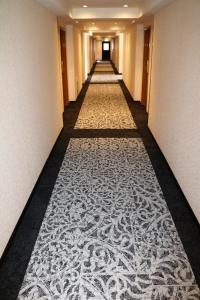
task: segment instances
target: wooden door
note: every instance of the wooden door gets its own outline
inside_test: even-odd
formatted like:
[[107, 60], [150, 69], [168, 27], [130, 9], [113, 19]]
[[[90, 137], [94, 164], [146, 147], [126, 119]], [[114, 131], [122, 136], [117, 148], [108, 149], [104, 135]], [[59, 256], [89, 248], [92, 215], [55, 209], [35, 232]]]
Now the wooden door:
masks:
[[149, 67], [149, 59], [150, 45], [150, 41], [151, 29], [150, 28], [146, 28], [144, 32], [144, 51], [143, 66], [143, 70], [142, 87], [142, 103], [145, 107], [147, 106], [147, 102], [148, 86]]
[[64, 106], [67, 106], [69, 104], [68, 95], [68, 87], [67, 70], [67, 66], [66, 49], [66, 40], [65, 31], [61, 29], [60, 30], [60, 37], [61, 51], [61, 55], [62, 73], [62, 78], [63, 90]]

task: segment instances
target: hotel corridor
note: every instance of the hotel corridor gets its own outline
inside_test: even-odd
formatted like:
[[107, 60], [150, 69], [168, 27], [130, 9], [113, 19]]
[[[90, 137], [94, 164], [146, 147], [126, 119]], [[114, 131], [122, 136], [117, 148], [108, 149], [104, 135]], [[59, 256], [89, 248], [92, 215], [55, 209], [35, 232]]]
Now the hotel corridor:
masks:
[[[111, 63], [96, 63], [82, 91], [77, 102], [69, 105], [64, 113], [65, 125], [45, 170], [41, 177], [32, 200], [28, 208], [10, 255], [20, 255], [20, 270], [12, 270], [16, 263], [4, 270], [5, 279], [3, 299], [8, 299], [5, 292], [9, 289], [10, 299], [15, 299], [18, 292], [18, 300], [53, 300], [78, 299], [82, 300], [141, 299], [200, 299], [200, 293], [189, 261], [171, 215], [177, 220], [177, 210], [173, 209], [167, 190], [172, 189], [181, 198], [179, 190], [171, 175], [171, 182], [165, 183], [164, 173], [170, 173], [166, 163], [145, 124], [146, 115], [141, 104], [133, 101], [122, 81], [118, 77]], [[44, 192], [50, 187], [54, 188], [48, 204]], [[183, 198], [179, 205], [180, 211], [188, 213], [187, 209]], [[6, 272], [12, 272], [12, 278], [6, 277]], [[20, 244], [20, 234], [23, 234], [23, 245]], [[99, 82], [93, 80], [98, 72]], [[60, 171], [56, 179], [56, 169]], [[42, 204], [37, 205], [42, 198]], [[155, 165], [159, 160], [159, 166]], [[164, 195], [162, 189], [164, 185]]]
[[200, 55], [200, 0], [17, 0], [0, 0], [0, 103], [0, 275], [0, 300], [200, 300], [200, 144]]

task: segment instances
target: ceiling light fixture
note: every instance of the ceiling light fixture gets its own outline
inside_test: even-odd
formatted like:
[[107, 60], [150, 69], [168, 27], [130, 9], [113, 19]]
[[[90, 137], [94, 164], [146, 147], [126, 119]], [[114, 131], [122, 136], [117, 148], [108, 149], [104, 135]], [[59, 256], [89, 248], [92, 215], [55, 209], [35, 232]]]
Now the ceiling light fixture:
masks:
[[87, 8], [88, 6], [87, 5], [83, 5], [83, 8]]
[[123, 7], [128, 8], [128, 5], [126, 4], [123, 5], [125, 6]]

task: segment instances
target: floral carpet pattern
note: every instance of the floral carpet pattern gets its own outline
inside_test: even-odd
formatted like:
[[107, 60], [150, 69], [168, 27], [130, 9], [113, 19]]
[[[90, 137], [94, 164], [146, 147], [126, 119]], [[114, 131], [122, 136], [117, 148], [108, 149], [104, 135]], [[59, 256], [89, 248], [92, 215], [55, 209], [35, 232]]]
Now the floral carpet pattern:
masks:
[[169, 299], [192, 300], [200, 299], [200, 293], [195, 281], [193, 273], [177, 232], [143, 143], [140, 138], [80, 138], [70, 140], [38, 237], [27, 269], [19, 295], [17, 300], [113, 300], [132, 300], [136, 299], [153, 300]]
[[[161, 189], [142, 140], [138, 138], [126, 137], [116, 138], [71, 138], [63, 160], [41, 228], [37, 238], [17, 300], [193, 300], [200, 300], [200, 292], [195, 280], [193, 272], [169, 211]], [[98, 74], [93, 75], [83, 103], [74, 129], [137, 129], [122, 90], [118, 83], [110, 84], [101, 82], [110, 82], [121, 79], [109, 72], [114, 71], [109, 61], [97, 63], [95, 70]]]
[[77, 121], [75, 127], [77, 129], [131, 129], [136, 128], [136, 126], [129, 109], [126, 100], [119, 84], [91, 84], [87, 92]]
[[100, 73], [107, 74], [105, 73], [109, 74], [107, 73], [111, 74], [113, 73], [114, 75], [114, 71], [112, 66], [111, 63], [107, 62], [108, 63], [97, 63], [95, 68], [94, 73], [97, 73], [102, 74]]
[[94, 74], [93, 76], [92, 74], [91, 82], [97, 82], [101, 83], [102, 81], [102, 83], [107, 82], [118, 82], [118, 80], [122, 80], [122, 75], [110, 74]]

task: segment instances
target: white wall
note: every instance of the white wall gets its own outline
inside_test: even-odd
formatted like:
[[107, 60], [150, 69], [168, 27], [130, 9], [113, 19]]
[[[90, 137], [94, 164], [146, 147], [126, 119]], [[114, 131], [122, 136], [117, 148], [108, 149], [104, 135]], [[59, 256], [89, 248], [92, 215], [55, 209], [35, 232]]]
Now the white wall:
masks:
[[135, 75], [134, 94], [134, 99], [137, 101], [141, 101], [142, 93], [142, 84], [143, 70], [143, 66], [144, 48], [144, 25], [142, 24], [137, 24], [136, 29], [136, 42], [135, 61]]
[[123, 79], [132, 96], [134, 97], [134, 93], [135, 73], [135, 67], [136, 61], [135, 63], [136, 37], [136, 26], [137, 25], [133, 24], [125, 31], [124, 36], [124, 50], [125, 48], [124, 55], [123, 75]]
[[142, 24], [137, 24], [136, 29], [136, 40], [135, 59], [135, 73], [134, 92], [134, 99], [137, 101], [141, 101], [142, 93], [142, 84], [143, 66], [144, 48], [144, 25]]
[[60, 53], [57, 24], [56, 16], [51, 13], [37, 2], [33, 0], [20, 0], [16, 1], [8, 0], [0, 0], [0, 7], [0, 96], [1, 109], [0, 114], [0, 192], [0, 255], [1, 255], [8, 241], [50, 152], [62, 127], [62, 113], [63, 105], [61, 79], [60, 58]]
[[200, 0], [177, 0], [156, 14], [155, 19], [152, 76], [149, 115], [149, 126], [171, 167], [184, 193], [200, 222]]
[[84, 76], [84, 80], [86, 80], [88, 76], [88, 74], [90, 71], [90, 42], [89, 37], [90, 39], [89, 33], [83, 32], [83, 62]]
[[125, 57], [124, 56], [124, 33], [119, 33], [119, 71], [118, 69], [119, 73], [123, 73], [124, 61]]
[[75, 58], [74, 39], [74, 29], [73, 25], [67, 25], [66, 28], [66, 42], [67, 68], [68, 87], [68, 93], [69, 101], [75, 101], [76, 99], [77, 94], [76, 87], [75, 68]]
[[111, 59], [113, 62], [114, 58], [114, 39], [111, 39], [111, 53], [110, 51], [111, 55]]
[[102, 41], [100, 40], [95, 40], [95, 60], [102, 60]]

